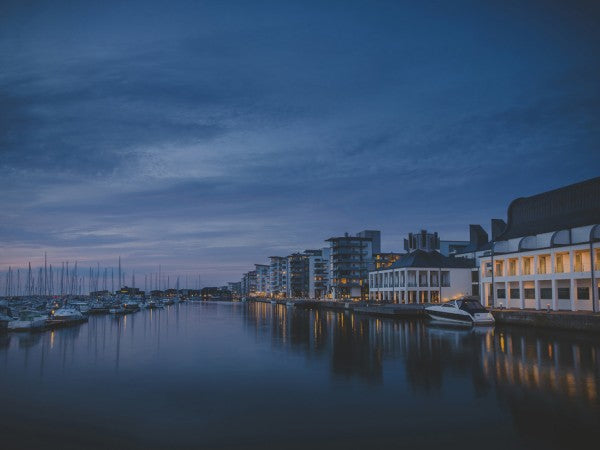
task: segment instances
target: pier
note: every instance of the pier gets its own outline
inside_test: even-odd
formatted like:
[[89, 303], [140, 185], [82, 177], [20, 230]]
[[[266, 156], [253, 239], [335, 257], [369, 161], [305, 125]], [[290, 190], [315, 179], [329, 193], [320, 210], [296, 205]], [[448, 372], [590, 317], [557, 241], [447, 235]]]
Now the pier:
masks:
[[[600, 333], [600, 314], [591, 314], [587, 312], [523, 310], [519, 309], [492, 309], [491, 312], [498, 324], [513, 325], [549, 329], [554, 329]], [[427, 318], [425, 308], [431, 304], [426, 303], [414, 304], [380, 304], [362, 301], [358, 302], [346, 301], [328, 301], [309, 299], [280, 299], [252, 298], [247, 301], [276, 304], [303, 309], [316, 309], [338, 311], [351, 311], [360, 314], [384, 318], [398, 319], [415, 318]]]

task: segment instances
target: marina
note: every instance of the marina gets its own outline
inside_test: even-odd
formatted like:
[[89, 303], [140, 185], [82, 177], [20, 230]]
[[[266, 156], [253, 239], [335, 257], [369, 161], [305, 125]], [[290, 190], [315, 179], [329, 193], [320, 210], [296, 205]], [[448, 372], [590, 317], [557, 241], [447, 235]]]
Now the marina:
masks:
[[[488, 449], [577, 448], [600, 437], [597, 423], [600, 418], [600, 344], [593, 336], [504, 326], [463, 328], [435, 325], [422, 319], [385, 319], [344, 311], [305, 309], [259, 302], [186, 302], [121, 316], [91, 315], [86, 323], [39, 333], [8, 333], [0, 336], [0, 384], [11, 387], [0, 392], [3, 439], [20, 443], [19, 448], [251, 448], [264, 448], [264, 435], [272, 448], [451, 448], [480, 448], [484, 439]], [[437, 423], [433, 434], [428, 413], [447, 418]], [[468, 442], [456, 438], [457, 434], [472, 436]]]

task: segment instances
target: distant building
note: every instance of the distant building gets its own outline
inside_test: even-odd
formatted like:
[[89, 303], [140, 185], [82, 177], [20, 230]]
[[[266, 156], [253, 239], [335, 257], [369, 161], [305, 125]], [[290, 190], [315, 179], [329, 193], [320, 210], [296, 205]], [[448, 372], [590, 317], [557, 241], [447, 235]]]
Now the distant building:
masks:
[[288, 270], [287, 261], [287, 257], [271, 256], [269, 259], [269, 286], [268, 295], [271, 297], [283, 297], [287, 295], [287, 276]]
[[357, 237], [370, 238], [371, 240], [371, 247], [372, 253], [381, 253], [381, 232], [378, 230], [365, 230], [357, 233]]
[[239, 297], [241, 294], [241, 282], [228, 282], [227, 285], [227, 289], [231, 292], [233, 297]]
[[143, 296], [144, 294], [145, 293], [138, 288], [125, 286], [120, 289], [120, 290], [116, 291], [116, 294], [126, 295], [133, 296]]
[[308, 297], [309, 283], [309, 257], [307, 253], [294, 253], [287, 257], [288, 276], [287, 293], [287, 297], [297, 297], [304, 298]]
[[475, 263], [470, 259], [447, 257], [436, 251], [426, 251], [417, 249], [404, 256], [389, 267], [369, 272], [369, 299], [395, 303], [421, 303], [438, 302], [462, 295], [471, 295], [471, 273]]
[[308, 277], [309, 281], [308, 290], [308, 297], [312, 299], [318, 299], [327, 298], [329, 291], [329, 269], [330, 249], [327, 247], [320, 250], [314, 251], [308, 254]]
[[241, 296], [256, 296], [257, 286], [257, 275], [256, 271], [251, 271], [244, 274], [241, 283]]
[[380, 269], [385, 268], [390, 266], [397, 261], [406, 254], [402, 253], [377, 253], [373, 255], [374, 267], [376, 269]]
[[226, 301], [232, 299], [232, 294], [230, 290], [224, 289], [220, 287], [205, 287], [200, 290], [201, 294], [202, 300], [208, 301], [209, 300], [222, 300]]
[[442, 255], [449, 256], [454, 255], [463, 251], [467, 247], [469, 246], [470, 242], [468, 241], [444, 240], [440, 240], [440, 244], [439, 251]]
[[269, 265], [259, 264], [255, 264], [256, 280], [256, 295], [262, 297], [267, 296], [269, 289]]
[[543, 309], [579, 311], [598, 311], [600, 264], [600, 176], [589, 180], [532, 196], [514, 200], [508, 208], [506, 225], [502, 231], [493, 236], [490, 250], [478, 259], [484, 300], [488, 306], [526, 309]]
[[340, 237], [333, 237], [326, 240], [330, 243], [330, 282], [332, 299], [351, 299], [358, 300], [368, 298], [368, 273], [374, 267], [373, 258], [373, 240], [376, 239], [376, 246], [380, 247], [380, 232], [373, 230], [365, 230], [352, 237], [348, 233]]

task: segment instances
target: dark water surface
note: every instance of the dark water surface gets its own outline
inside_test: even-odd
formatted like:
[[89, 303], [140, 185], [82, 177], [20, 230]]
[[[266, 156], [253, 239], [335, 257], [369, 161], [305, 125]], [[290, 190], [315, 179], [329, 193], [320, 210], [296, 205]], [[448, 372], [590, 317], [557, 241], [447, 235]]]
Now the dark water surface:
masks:
[[81, 326], [42, 333], [0, 335], [0, 448], [303, 448], [408, 448], [512, 449], [519, 448], [594, 448], [600, 444], [600, 341], [599, 336], [498, 327], [487, 330], [462, 330], [434, 327], [422, 321], [386, 321], [346, 313], [303, 311], [267, 304], [229, 304], [208, 303], [175, 305], [158, 312], [145, 311], [124, 317], [97, 316]]

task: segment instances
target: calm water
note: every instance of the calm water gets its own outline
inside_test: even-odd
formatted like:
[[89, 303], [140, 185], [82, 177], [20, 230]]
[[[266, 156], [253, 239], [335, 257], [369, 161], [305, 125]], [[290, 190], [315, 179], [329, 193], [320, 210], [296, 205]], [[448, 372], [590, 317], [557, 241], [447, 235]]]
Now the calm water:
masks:
[[550, 448], [577, 448], [600, 443], [600, 340], [597, 336], [527, 331], [520, 328], [471, 331], [432, 327], [421, 321], [396, 322], [332, 312], [299, 311], [281, 306], [207, 303], [176, 305], [159, 312], [146, 311], [119, 318], [99, 316], [78, 327], [42, 333], [0, 336], [0, 444], [2, 448], [335, 448], [475, 448], [479, 449]]

